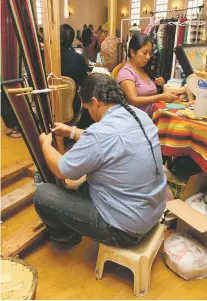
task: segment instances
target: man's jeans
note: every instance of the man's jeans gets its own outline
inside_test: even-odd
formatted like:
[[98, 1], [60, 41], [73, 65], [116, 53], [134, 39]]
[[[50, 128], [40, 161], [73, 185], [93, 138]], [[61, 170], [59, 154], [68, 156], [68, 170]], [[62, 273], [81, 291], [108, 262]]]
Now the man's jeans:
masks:
[[128, 247], [136, 244], [146, 235], [133, 236], [121, 230], [115, 228], [104, 221], [92, 201], [89, 194], [88, 186], [84, 186], [83, 191], [73, 191], [64, 189], [52, 184], [46, 183], [48, 184], [42, 184], [37, 187], [37, 191], [34, 197], [34, 205], [38, 214], [47, 226], [52, 237], [69, 237], [71, 240], [79, 235], [87, 236], [104, 244], [113, 245], [120, 247]]

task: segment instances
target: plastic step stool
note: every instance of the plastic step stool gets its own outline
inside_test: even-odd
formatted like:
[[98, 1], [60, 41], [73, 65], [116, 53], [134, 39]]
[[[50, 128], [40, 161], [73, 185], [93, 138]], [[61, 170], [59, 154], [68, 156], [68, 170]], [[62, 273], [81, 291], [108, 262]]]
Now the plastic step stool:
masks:
[[95, 272], [96, 278], [100, 280], [102, 277], [105, 261], [111, 261], [117, 263], [128, 268], [133, 272], [134, 276], [134, 293], [136, 296], [143, 295], [147, 294], [149, 290], [150, 284], [150, 276], [152, 263], [160, 248], [164, 239], [164, 232], [165, 228], [162, 224], [158, 224], [156, 228], [149, 234], [139, 243], [136, 246], [126, 249], [100, 244], [99, 249]]

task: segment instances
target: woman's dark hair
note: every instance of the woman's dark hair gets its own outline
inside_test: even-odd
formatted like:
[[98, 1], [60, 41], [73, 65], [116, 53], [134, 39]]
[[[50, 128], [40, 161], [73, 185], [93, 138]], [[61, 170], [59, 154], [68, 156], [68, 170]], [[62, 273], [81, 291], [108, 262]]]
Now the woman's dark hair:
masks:
[[145, 34], [141, 34], [141, 33], [139, 34], [134, 34], [131, 39], [129, 45], [128, 53], [128, 57], [131, 58], [131, 54], [130, 50], [133, 49], [135, 53], [142, 47], [146, 45], [149, 41], [152, 45], [152, 42], [149, 36]]
[[74, 40], [75, 34], [75, 32], [73, 28], [68, 24], [62, 24], [60, 27], [60, 41], [62, 46], [67, 47], [71, 47], [72, 44]]
[[85, 23], [83, 26], [83, 29], [87, 29], [87, 25]]
[[159, 171], [151, 141], [150, 141], [140, 120], [133, 109], [128, 104], [126, 100], [123, 92], [120, 87], [112, 78], [105, 74], [93, 73], [86, 78], [83, 83], [81, 87], [80, 94], [81, 99], [83, 103], [91, 103], [93, 96], [99, 101], [101, 101], [106, 104], [121, 104], [133, 117], [136, 120], [140, 127], [150, 146], [153, 157], [156, 167], [156, 174], [160, 174]]

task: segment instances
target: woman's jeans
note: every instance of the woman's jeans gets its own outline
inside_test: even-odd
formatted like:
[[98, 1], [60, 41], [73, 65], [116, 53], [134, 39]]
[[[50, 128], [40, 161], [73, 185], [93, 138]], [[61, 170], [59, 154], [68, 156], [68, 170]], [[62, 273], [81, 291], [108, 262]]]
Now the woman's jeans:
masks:
[[52, 184], [46, 183], [48, 184], [42, 184], [38, 186], [34, 198], [34, 205], [38, 214], [47, 226], [52, 237], [61, 238], [71, 238], [71, 241], [79, 235], [81, 239], [82, 235], [90, 237], [95, 240], [108, 245], [114, 245], [120, 247], [128, 247], [137, 244], [146, 234], [143, 235], [133, 236], [121, 230], [115, 228], [104, 221], [90, 198], [88, 186], [84, 185], [79, 191], [73, 191], [64, 189]]

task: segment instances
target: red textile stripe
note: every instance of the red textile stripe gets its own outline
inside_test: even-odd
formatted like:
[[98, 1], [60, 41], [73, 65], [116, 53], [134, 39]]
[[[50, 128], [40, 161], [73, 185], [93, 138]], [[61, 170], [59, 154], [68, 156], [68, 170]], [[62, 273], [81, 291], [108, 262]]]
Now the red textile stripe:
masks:
[[36, 165], [41, 174], [43, 178], [44, 182], [51, 182], [55, 183], [55, 178], [48, 168], [44, 159], [40, 145], [39, 140], [39, 134], [38, 129], [34, 121], [33, 114], [32, 114], [30, 106], [27, 102], [26, 97], [17, 97], [12, 94], [8, 94], [7, 89], [10, 88], [21, 88], [20, 84], [11, 84], [9, 85], [4, 85], [4, 90], [11, 105], [15, 113], [23, 132], [24, 139]]
[[[35, 122], [34, 117], [31, 106], [28, 100], [24, 97], [17, 97], [11, 94], [8, 94], [7, 89], [10, 88], [21, 88], [20, 84], [15, 84], [4, 85], [3, 88], [7, 97], [7, 98], [11, 105], [18, 120], [22, 130], [24, 139], [26, 143], [36, 165], [41, 174], [42, 177], [45, 182], [50, 182], [55, 183], [56, 181], [55, 177], [50, 171], [47, 166], [43, 156], [41, 148], [39, 142], [39, 130]], [[2, 80], [16, 79], [20, 77], [20, 71], [18, 67], [19, 63], [19, 48], [18, 48], [16, 35], [14, 30], [13, 21], [8, 10], [6, 1], [2, 1], [1, 19], [1, 23], [2, 33], [1, 37], [2, 47]]]
[[[25, 65], [29, 79], [29, 83], [34, 89], [41, 90], [47, 88], [46, 78], [45, 73], [42, 62], [39, 44], [38, 38], [37, 37], [35, 21], [32, 11], [31, 4], [31, 0], [8, 0], [7, 3], [9, 7], [10, 12], [14, 22], [16, 33], [19, 43], [19, 45], [22, 50], [24, 58]], [[49, 133], [50, 130], [49, 125], [53, 126], [53, 121], [51, 108], [50, 101], [48, 93], [46, 94], [38, 94], [35, 98], [38, 112], [40, 112], [39, 117], [42, 129], [44, 132]]]
[[159, 110], [153, 114], [153, 122], [157, 125], [158, 129], [158, 133], [160, 141], [162, 151], [162, 155], [175, 157], [187, 155], [191, 157], [201, 168], [205, 173], [207, 170], [207, 123], [202, 121], [188, 119], [186, 118], [182, 118], [173, 113]]

